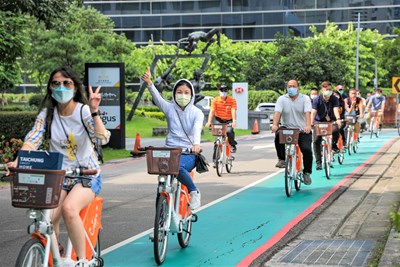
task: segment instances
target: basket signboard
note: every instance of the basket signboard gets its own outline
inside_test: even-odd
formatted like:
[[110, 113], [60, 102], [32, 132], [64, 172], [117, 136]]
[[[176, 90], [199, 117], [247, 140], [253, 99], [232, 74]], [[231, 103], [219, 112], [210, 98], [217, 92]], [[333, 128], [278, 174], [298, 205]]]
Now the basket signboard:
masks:
[[49, 209], [56, 208], [58, 205], [63, 182], [65, 175], [65, 170], [47, 170], [25, 169], [14, 168], [11, 181], [11, 188], [12, 206], [20, 208], [32, 208]]
[[225, 136], [226, 134], [227, 128], [227, 124], [212, 124], [211, 129], [212, 131], [212, 135], [215, 136]]
[[314, 124], [314, 128], [316, 136], [322, 136], [331, 135], [332, 133], [332, 122], [318, 122]]
[[279, 140], [280, 144], [297, 144], [298, 142], [299, 134], [299, 130], [297, 129], [280, 129], [279, 132]]
[[179, 174], [179, 168], [180, 158], [182, 150], [181, 148], [176, 148], [156, 147], [146, 148], [147, 165], [148, 173], [151, 174], [166, 174], [175, 175]]

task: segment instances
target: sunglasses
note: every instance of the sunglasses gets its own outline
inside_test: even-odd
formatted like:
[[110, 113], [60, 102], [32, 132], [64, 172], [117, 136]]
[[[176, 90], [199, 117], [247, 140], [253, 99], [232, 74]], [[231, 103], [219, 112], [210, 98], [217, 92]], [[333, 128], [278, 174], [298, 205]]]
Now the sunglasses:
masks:
[[51, 86], [54, 87], [58, 87], [62, 85], [64, 85], [66, 87], [72, 87], [74, 84], [74, 82], [70, 80], [60, 81], [59, 81], [53, 80], [55, 81], [51, 81]]
[[228, 92], [228, 89], [220, 89], [221, 92]]

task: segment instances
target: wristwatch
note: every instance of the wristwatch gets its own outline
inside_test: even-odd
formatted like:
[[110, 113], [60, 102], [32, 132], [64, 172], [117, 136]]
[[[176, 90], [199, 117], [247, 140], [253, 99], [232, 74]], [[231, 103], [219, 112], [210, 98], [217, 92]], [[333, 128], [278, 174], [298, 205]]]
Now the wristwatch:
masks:
[[100, 110], [99, 110], [96, 112], [91, 113], [92, 118], [93, 117], [101, 115], [100, 114]]

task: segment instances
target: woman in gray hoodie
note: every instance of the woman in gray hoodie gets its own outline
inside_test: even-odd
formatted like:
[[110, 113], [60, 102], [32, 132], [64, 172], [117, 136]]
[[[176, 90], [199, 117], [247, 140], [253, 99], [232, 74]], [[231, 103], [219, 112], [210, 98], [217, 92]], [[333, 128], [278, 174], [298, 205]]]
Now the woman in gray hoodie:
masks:
[[[165, 115], [167, 120], [168, 128], [168, 132], [166, 140], [166, 146], [176, 148], [191, 149], [193, 153], [201, 153], [200, 143], [201, 139], [201, 134], [204, 118], [203, 112], [194, 105], [195, 92], [192, 83], [185, 79], [178, 80], [174, 85], [172, 95], [174, 101], [168, 101], [164, 99], [156, 88], [151, 80], [151, 76], [150, 69], [140, 77], [146, 84], [153, 98], [154, 102]], [[181, 156], [178, 180], [187, 187], [190, 194], [190, 207], [194, 210], [200, 207], [201, 203], [201, 194], [191, 178], [189, 172], [193, 170], [195, 166], [195, 154], [182, 154]]]

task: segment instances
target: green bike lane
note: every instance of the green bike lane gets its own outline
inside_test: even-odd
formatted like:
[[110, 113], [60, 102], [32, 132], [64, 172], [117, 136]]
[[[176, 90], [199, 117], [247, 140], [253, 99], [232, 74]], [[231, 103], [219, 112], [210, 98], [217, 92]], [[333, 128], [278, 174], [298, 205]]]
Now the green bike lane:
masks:
[[[361, 140], [358, 153], [350, 155], [346, 154], [342, 166], [336, 161], [331, 171], [331, 180], [326, 179], [324, 171], [316, 171], [314, 166], [312, 177], [312, 185], [307, 186], [303, 184], [299, 192], [294, 191], [290, 198], [286, 197], [284, 189], [284, 175], [282, 171], [266, 177], [219, 200], [209, 203], [197, 212], [199, 220], [193, 224], [193, 231], [189, 246], [185, 249], [181, 249], [177, 240], [177, 235], [170, 234], [166, 260], [162, 266], [246, 266], [264, 251], [273, 245], [300, 221], [318, 207], [341, 185], [360, 170], [364, 165], [373, 160], [381, 148], [390, 145], [396, 134], [382, 134], [379, 138], [364, 136]], [[103, 255], [105, 266], [156, 266], [153, 255], [153, 245], [147, 234], [115, 247]]]

